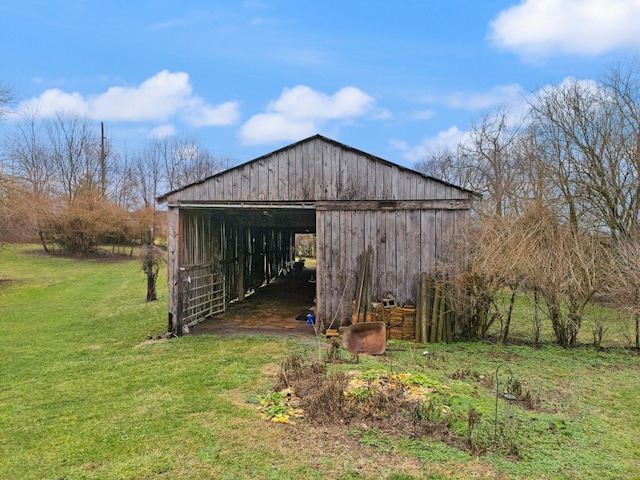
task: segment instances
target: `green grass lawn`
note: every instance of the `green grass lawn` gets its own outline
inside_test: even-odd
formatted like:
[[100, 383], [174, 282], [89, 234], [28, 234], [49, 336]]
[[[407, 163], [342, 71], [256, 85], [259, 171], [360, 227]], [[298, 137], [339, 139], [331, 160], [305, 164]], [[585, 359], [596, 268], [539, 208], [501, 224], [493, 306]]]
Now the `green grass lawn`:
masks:
[[[262, 478], [266, 479], [553, 478], [639, 478], [640, 450], [637, 439], [640, 428], [640, 356], [624, 347], [623, 329], [611, 324], [608, 349], [602, 352], [586, 346], [566, 351], [547, 342], [540, 348], [463, 343], [434, 346], [392, 341], [385, 357], [361, 356], [359, 364], [336, 364], [334, 370], [378, 370], [420, 373], [446, 387], [452, 410], [451, 426], [464, 434], [466, 412], [471, 406], [482, 414], [479, 440], [492, 441], [494, 397], [476, 379], [492, 377], [499, 365], [508, 366], [522, 386], [540, 402], [537, 411], [517, 409], [511, 451], [490, 447], [475, 455], [426, 438], [391, 437], [362, 425], [344, 426], [344, 435], [327, 427], [300, 421], [293, 425], [271, 423], [261, 419], [257, 401], [272, 388], [279, 363], [293, 351], [316, 358], [320, 351], [313, 339], [297, 340], [255, 336], [233, 337], [200, 336], [158, 341], [147, 340], [166, 330], [166, 275], [159, 279], [159, 301], [145, 303], [146, 281], [137, 261], [102, 262], [43, 256], [32, 246], [7, 246], [0, 248], [0, 479], [215, 479]], [[520, 308], [518, 324], [514, 335], [526, 334], [525, 307]]]

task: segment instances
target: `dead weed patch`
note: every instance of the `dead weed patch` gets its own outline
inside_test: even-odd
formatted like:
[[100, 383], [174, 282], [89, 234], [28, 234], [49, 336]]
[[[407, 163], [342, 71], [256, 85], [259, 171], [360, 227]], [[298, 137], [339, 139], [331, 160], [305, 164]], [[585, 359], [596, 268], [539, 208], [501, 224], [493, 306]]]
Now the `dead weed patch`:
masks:
[[293, 354], [283, 361], [273, 390], [284, 395], [276, 399], [289, 409], [290, 415], [285, 414], [286, 408], [278, 408], [273, 405], [275, 397], [270, 396], [268, 409], [274, 413], [274, 421], [285, 422], [294, 421], [294, 417], [303, 418], [311, 424], [327, 426], [337, 425], [360, 429], [375, 429], [394, 437], [407, 436], [411, 438], [424, 437], [443, 440], [459, 448], [463, 442], [448, 430], [451, 411], [448, 402], [449, 392], [448, 387], [419, 374], [397, 373], [374, 371], [328, 372], [326, 363], [317, 361], [306, 362], [301, 355]]

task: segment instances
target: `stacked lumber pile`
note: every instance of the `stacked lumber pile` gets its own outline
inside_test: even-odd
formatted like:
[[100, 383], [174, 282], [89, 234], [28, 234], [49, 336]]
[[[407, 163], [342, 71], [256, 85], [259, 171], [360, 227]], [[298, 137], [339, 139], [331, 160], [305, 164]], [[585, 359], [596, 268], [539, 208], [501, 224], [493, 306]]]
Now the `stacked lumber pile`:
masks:
[[383, 321], [387, 326], [387, 336], [391, 339], [406, 340], [427, 343], [451, 342], [453, 338], [455, 316], [452, 308], [451, 295], [451, 288], [448, 282], [435, 280], [422, 273], [416, 307], [410, 306], [398, 307], [393, 299], [386, 299], [381, 303], [373, 303], [371, 315], [367, 315], [366, 321]]
[[406, 340], [414, 341], [416, 337], [416, 309], [412, 306], [398, 307], [394, 305], [384, 305], [376, 303], [373, 306], [373, 314], [370, 321], [381, 321], [385, 323], [387, 327], [387, 338], [391, 339]]

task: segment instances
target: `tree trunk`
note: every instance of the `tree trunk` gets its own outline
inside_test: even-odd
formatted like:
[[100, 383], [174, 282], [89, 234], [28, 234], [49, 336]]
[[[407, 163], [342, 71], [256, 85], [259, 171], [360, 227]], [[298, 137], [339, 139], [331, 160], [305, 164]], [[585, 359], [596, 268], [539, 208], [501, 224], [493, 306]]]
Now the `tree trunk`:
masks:
[[47, 246], [45, 241], [43, 232], [40, 230], [38, 233], [40, 239], [44, 249], [46, 253], [49, 253], [49, 250]]
[[516, 290], [512, 288], [512, 294], [510, 300], [509, 308], [507, 317], [502, 333], [501, 344], [504, 345], [507, 343], [512, 315], [516, 296]]
[[155, 301], [157, 298], [156, 282], [157, 278], [157, 270], [155, 273], [152, 269], [147, 271], [147, 288], [146, 301], [148, 302]]
[[534, 288], [534, 344], [536, 347], [539, 346], [540, 338], [541, 325], [539, 311], [540, 306], [539, 305], [539, 293], [537, 289], [538, 288]]

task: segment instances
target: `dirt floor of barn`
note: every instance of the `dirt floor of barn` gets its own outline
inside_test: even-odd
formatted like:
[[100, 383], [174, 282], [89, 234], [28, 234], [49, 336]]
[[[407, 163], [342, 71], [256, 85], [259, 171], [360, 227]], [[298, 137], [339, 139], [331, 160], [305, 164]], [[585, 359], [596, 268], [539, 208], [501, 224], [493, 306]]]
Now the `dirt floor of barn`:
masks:
[[245, 334], [266, 334], [286, 336], [315, 336], [314, 326], [296, 318], [313, 312], [309, 308], [314, 306], [315, 290], [315, 269], [306, 268], [274, 279], [271, 283], [259, 288], [242, 302], [235, 302], [229, 305], [225, 313], [206, 320], [190, 328], [190, 333], [194, 335], [207, 334], [224, 335]]

